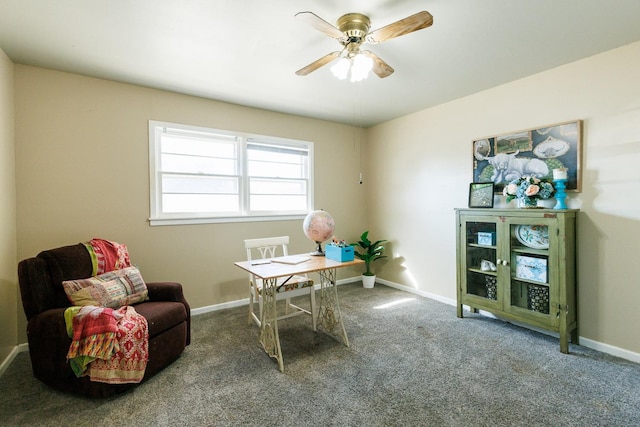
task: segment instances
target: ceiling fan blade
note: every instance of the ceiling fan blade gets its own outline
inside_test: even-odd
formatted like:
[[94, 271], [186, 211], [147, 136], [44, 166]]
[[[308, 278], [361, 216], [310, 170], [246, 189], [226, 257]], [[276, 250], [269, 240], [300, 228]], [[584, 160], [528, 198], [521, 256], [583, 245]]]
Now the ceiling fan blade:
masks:
[[340, 51], [336, 51], [326, 55], [295, 72], [296, 75], [300, 76], [304, 76], [329, 63], [335, 59], [340, 55]]
[[433, 17], [428, 11], [422, 11], [408, 17], [371, 32], [366, 37], [366, 41], [373, 44], [378, 43], [397, 37], [422, 29], [429, 27], [433, 24]]
[[295, 15], [295, 18], [301, 20], [309, 25], [314, 28], [324, 33], [333, 38], [338, 39], [345, 37], [344, 33], [337, 28], [313, 13], [308, 11], [306, 12], [300, 12]]
[[369, 57], [373, 60], [374, 64], [372, 70], [373, 72], [381, 78], [387, 77], [393, 73], [394, 69], [390, 66], [378, 56], [374, 53], [370, 51], [363, 51], [362, 53]]

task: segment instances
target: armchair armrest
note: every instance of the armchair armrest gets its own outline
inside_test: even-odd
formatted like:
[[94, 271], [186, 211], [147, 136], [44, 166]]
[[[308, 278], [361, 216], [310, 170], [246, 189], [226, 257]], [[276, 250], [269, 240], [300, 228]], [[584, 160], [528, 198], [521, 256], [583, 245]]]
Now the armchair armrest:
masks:
[[67, 333], [64, 317], [65, 308], [54, 308], [42, 312], [34, 316], [28, 321], [27, 328], [30, 355], [35, 376], [46, 383], [51, 384], [61, 381], [73, 380], [75, 376], [68, 364], [66, 357], [71, 341]]
[[161, 301], [182, 302], [188, 305], [184, 297], [182, 287], [180, 283], [172, 282], [153, 282], [151, 283], [146, 283], [149, 299], [151, 301]]
[[172, 282], [152, 282], [150, 283], [146, 283], [148, 291], [148, 296], [150, 301], [156, 301], [179, 302], [184, 304], [187, 315], [187, 337], [186, 344], [190, 345], [190, 307], [184, 296], [182, 286], [180, 283]]

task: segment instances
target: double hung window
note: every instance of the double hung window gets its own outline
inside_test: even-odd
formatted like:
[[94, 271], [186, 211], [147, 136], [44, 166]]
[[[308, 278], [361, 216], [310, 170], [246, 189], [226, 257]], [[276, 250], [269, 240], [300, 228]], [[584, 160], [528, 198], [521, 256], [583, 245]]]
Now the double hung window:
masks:
[[309, 142], [210, 129], [163, 122], [149, 121], [150, 182], [150, 221], [152, 225], [280, 219], [290, 219], [302, 217], [312, 209], [313, 144]]

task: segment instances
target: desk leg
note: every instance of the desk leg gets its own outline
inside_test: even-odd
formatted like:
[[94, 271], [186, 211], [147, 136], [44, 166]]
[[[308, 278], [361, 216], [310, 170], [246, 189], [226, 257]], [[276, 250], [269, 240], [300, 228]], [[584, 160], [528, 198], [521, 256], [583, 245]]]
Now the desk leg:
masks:
[[263, 306], [260, 329], [260, 341], [265, 351], [269, 356], [277, 359], [280, 372], [284, 372], [284, 367], [282, 353], [279, 338], [277, 319], [276, 296], [276, 287], [277, 279], [268, 279], [264, 281], [263, 291]]
[[349, 343], [346, 331], [341, 314], [337, 294], [336, 269], [327, 269], [319, 272], [321, 284], [321, 292], [320, 305], [317, 322], [320, 326], [324, 327], [328, 332], [333, 333], [334, 329], [339, 325], [340, 329], [337, 333], [341, 335], [346, 346], [349, 347]]

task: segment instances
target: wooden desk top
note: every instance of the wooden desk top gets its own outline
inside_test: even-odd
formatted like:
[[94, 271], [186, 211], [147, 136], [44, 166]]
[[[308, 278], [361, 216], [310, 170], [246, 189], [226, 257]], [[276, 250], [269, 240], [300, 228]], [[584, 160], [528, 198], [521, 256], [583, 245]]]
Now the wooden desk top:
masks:
[[265, 264], [250, 265], [249, 261], [234, 262], [235, 265], [262, 279], [268, 279], [299, 274], [302, 274], [354, 265], [363, 264], [363, 260], [357, 259], [345, 262], [334, 261], [323, 256], [312, 256], [308, 254], [298, 254], [290, 256], [308, 256], [310, 259], [297, 264], [287, 264], [273, 261]]

